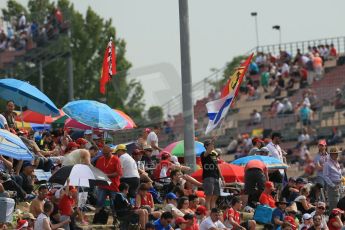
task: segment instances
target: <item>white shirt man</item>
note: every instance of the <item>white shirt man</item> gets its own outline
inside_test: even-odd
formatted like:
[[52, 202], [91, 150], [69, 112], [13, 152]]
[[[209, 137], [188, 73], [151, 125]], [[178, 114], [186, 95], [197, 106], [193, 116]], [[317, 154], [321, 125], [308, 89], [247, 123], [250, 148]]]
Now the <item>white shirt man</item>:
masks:
[[162, 149], [158, 147], [158, 136], [157, 136], [159, 132], [159, 127], [154, 127], [154, 130], [149, 133], [147, 137], [147, 143], [149, 146], [150, 144], [153, 150], [152, 155], [153, 156], [158, 156], [160, 151], [162, 151]]
[[[271, 138], [272, 140], [266, 147], [268, 148], [269, 152], [269, 156], [273, 157], [279, 160], [284, 163], [284, 154], [280, 146], [279, 146], [281, 139], [281, 134], [279, 133], [273, 133]], [[279, 169], [280, 172], [283, 176], [284, 171], [283, 169]]]
[[135, 161], [128, 153], [123, 153], [119, 158], [121, 163], [123, 174], [122, 178], [134, 178], [132, 177], [140, 178], [137, 165]]
[[226, 229], [225, 225], [219, 220], [213, 221], [210, 216], [208, 217], [204, 220], [201, 223], [199, 227], [200, 230], [218, 229]]

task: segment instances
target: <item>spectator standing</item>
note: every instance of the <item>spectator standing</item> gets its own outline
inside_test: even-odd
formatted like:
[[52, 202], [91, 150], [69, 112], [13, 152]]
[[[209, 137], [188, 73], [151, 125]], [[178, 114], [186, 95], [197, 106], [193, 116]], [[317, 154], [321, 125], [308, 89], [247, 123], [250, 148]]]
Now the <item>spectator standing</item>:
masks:
[[18, 29], [20, 30], [24, 30], [26, 26], [26, 17], [23, 11], [20, 13], [20, 15], [18, 23]]
[[14, 130], [18, 128], [17, 127], [16, 124], [15, 119], [17, 115], [14, 111], [15, 107], [15, 105], [13, 101], [8, 101], [6, 105], [6, 110], [3, 114], [7, 121], [7, 122], [9, 128]]
[[202, 177], [203, 179], [203, 186], [206, 197], [206, 207], [207, 209], [211, 209], [216, 207], [216, 199], [217, 201], [219, 194], [220, 196], [220, 186], [221, 184], [219, 180], [221, 178], [223, 183], [225, 181], [221, 173], [218, 165], [217, 156], [214, 152], [214, 141], [209, 139], [204, 142], [204, 146], [206, 150], [206, 151], [202, 153], [200, 157], [201, 159], [203, 171]]
[[[281, 161], [281, 162], [285, 162], [285, 153], [281, 148], [279, 144], [281, 143], [281, 139], [282, 137], [280, 133], [276, 132], [274, 132], [273, 134], [272, 132], [271, 139], [272, 141], [266, 146], [269, 150], [270, 152], [270, 156], [275, 158]], [[281, 183], [284, 174], [284, 170], [283, 169], [279, 169], [281, 170], [272, 171], [269, 176], [271, 181], [278, 183]]]
[[147, 144], [151, 146], [153, 150], [152, 155], [153, 157], [157, 157], [158, 156], [160, 151], [162, 151], [162, 150], [158, 145], [158, 136], [160, 132], [160, 127], [158, 126], [154, 126], [153, 130], [148, 134], [147, 139]]
[[262, 161], [258, 160], [251, 160], [246, 164], [245, 169], [245, 191], [248, 195], [248, 204], [254, 207], [255, 205], [259, 200], [259, 198], [261, 194], [264, 190], [266, 181], [268, 181], [268, 170], [266, 166]]
[[337, 204], [340, 198], [340, 190], [342, 175], [342, 173], [340, 165], [338, 161], [338, 156], [341, 151], [339, 151], [337, 147], [332, 147], [329, 152], [330, 156], [324, 165], [323, 172], [324, 179], [327, 185], [328, 204], [331, 211], [332, 209], [336, 207]]
[[318, 154], [315, 156], [314, 161], [315, 167], [317, 172], [317, 176], [315, 182], [321, 184], [324, 189], [325, 187], [325, 182], [323, 174], [324, 165], [327, 160], [329, 156], [329, 155], [327, 152], [327, 145], [326, 140], [322, 139], [323, 140], [319, 140], [318, 145]]
[[43, 185], [39, 187], [38, 192], [38, 196], [33, 200], [32, 201], [30, 205], [30, 213], [32, 213], [34, 217], [36, 217], [37, 218], [39, 214], [40, 214], [43, 212], [43, 208], [45, 201], [45, 199], [48, 193], [48, 189], [47, 186]]
[[264, 91], [264, 92], [268, 92], [268, 88], [270, 77], [270, 75], [267, 67], [264, 67], [264, 70], [261, 75], [261, 86], [263, 87]]
[[309, 126], [311, 123], [311, 119], [312, 111], [305, 102], [304, 104], [303, 102], [303, 106], [300, 110], [299, 113], [300, 119], [304, 127], [305, 126]]
[[140, 182], [140, 176], [139, 174], [137, 165], [135, 161], [127, 152], [126, 145], [122, 144], [120, 144], [116, 147], [115, 151], [115, 155], [116, 153], [119, 157], [121, 163], [122, 169], [122, 175], [121, 180], [120, 178], [121, 183], [127, 183], [129, 186], [129, 197], [134, 198], [136, 197], [136, 195]]
[[331, 44], [330, 47], [330, 57], [333, 58], [337, 58], [338, 54], [337, 53], [336, 47], [335, 49], [334, 44]]
[[[103, 156], [102, 156], [97, 160], [96, 167], [106, 174], [110, 179], [113, 183], [109, 186], [99, 186], [98, 189], [97, 193], [97, 197], [96, 214], [103, 207], [106, 199], [106, 196], [108, 196], [112, 199], [116, 198], [115, 197], [116, 192], [119, 192], [120, 177], [122, 176], [122, 172], [121, 163], [117, 155], [112, 155], [112, 150], [109, 145], [104, 145], [102, 152]], [[112, 201], [111, 204], [112, 206]]]
[[312, 60], [313, 61], [313, 65], [316, 77], [316, 80], [320, 80], [322, 75], [323, 67], [323, 63], [322, 59], [318, 53], [316, 54], [315, 55]]

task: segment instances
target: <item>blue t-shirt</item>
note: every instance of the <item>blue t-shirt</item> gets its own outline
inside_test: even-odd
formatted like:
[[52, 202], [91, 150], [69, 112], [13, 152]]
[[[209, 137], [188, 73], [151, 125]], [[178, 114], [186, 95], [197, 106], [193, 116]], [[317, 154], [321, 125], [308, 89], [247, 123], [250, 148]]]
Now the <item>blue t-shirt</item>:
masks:
[[306, 120], [308, 119], [311, 112], [311, 111], [308, 107], [304, 107], [300, 109], [300, 115], [302, 120]]
[[169, 230], [171, 229], [171, 225], [169, 223], [169, 225], [165, 227], [161, 224], [160, 219], [159, 219], [155, 221], [154, 222], [155, 230]]
[[259, 69], [258, 65], [254, 62], [252, 62], [249, 67], [250, 71], [255, 74], [259, 73]]
[[275, 229], [278, 229], [279, 225], [275, 225], [274, 223], [274, 219], [277, 218], [279, 218], [280, 221], [283, 221], [284, 219], [284, 211], [279, 208], [275, 208], [272, 214], [272, 222], [275, 226]]

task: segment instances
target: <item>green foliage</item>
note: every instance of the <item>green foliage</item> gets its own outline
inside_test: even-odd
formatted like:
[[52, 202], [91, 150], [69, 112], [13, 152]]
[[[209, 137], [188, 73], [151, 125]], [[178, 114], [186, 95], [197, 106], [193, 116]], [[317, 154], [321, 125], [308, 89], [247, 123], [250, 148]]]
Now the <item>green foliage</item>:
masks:
[[[46, 16], [53, 13], [54, 9], [57, 7], [61, 10], [64, 20], [68, 22], [71, 34], [70, 38], [66, 35], [59, 35], [59, 38], [49, 43], [54, 43], [46, 47], [46, 56], [56, 56], [60, 52], [66, 53], [71, 52], [73, 59], [74, 93], [75, 99], [88, 99], [105, 101], [111, 107], [123, 110], [133, 118], [137, 122], [142, 119], [142, 113], [145, 105], [143, 101], [144, 90], [139, 82], [134, 80], [128, 81], [125, 76], [131, 64], [126, 58], [126, 41], [116, 36], [116, 30], [112, 25], [111, 19], [105, 20], [89, 7], [88, 8], [85, 16], [76, 10], [73, 4], [68, 0], [58, 0], [57, 3], [47, 0], [29, 0], [28, 5], [28, 18], [32, 20], [36, 20], [39, 24], [43, 23]], [[44, 92], [55, 102], [58, 107], [64, 106], [68, 101], [67, 62], [67, 58], [59, 57], [44, 66], [43, 70], [44, 76]], [[116, 54], [117, 74], [113, 77], [112, 84], [107, 84], [107, 91], [106, 95], [99, 94], [99, 80], [101, 76], [103, 57], [105, 49], [111, 36], [116, 43]], [[13, 0], [9, 0], [7, 9], [2, 10], [8, 15], [16, 15], [25, 8]], [[26, 79], [36, 86], [39, 85], [38, 73], [36, 71]], [[22, 75], [28, 72], [22, 71]], [[18, 67], [22, 66], [21, 62]]]
[[27, 14], [27, 9], [26, 11], [25, 7], [18, 3], [14, 0], [8, 0], [7, 5], [7, 9], [2, 9], [2, 11], [3, 15], [6, 20], [10, 20], [12, 16], [13, 17], [19, 17], [21, 12], [23, 11], [26, 16]]
[[151, 122], [154, 123], [159, 123], [163, 121], [163, 111], [162, 107], [158, 106], [151, 106], [148, 111], [148, 116]]

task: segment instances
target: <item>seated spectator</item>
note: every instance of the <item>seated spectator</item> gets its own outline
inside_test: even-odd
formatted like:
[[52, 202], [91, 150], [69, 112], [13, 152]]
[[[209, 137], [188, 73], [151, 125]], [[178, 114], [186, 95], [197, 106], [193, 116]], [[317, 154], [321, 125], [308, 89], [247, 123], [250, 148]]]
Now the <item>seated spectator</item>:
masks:
[[276, 100], [276, 115], [279, 115], [284, 114], [284, 104], [282, 103], [278, 100]]
[[47, 203], [46, 201], [43, 207], [43, 211], [37, 218], [35, 222], [34, 229], [40, 229], [45, 230], [56, 229], [60, 228], [65, 225], [69, 223], [70, 221], [71, 220], [67, 219], [57, 224], [52, 224], [50, 221], [49, 217], [53, 211], [53, 205], [52, 203], [48, 201]]
[[221, 210], [220, 210], [216, 208], [212, 208], [210, 215], [210, 216], [203, 220], [200, 225], [199, 229], [202, 230], [220, 229], [226, 229], [225, 225], [221, 222]]
[[345, 101], [343, 97], [343, 93], [341, 89], [339, 88], [336, 89], [335, 98], [333, 102], [335, 109], [341, 109], [345, 107]]
[[22, 172], [20, 174], [21, 180], [22, 178], [22, 182], [21, 186], [23, 189], [27, 194], [31, 194], [33, 192], [34, 188], [34, 167], [31, 163], [30, 161], [25, 161], [23, 164], [22, 168]]
[[264, 67], [264, 69], [262, 73], [261, 72], [261, 76], [260, 83], [264, 90], [264, 92], [268, 92], [268, 88], [270, 77], [270, 75], [267, 67]]
[[135, 199], [136, 203], [135, 207], [143, 209], [147, 209], [149, 215], [151, 215], [156, 219], [160, 218], [161, 212], [157, 211], [154, 211], [154, 201], [152, 196], [150, 192], [148, 192], [149, 187], [147, 186], [149, 185], [142, 183], [139, 187], [138, 192]]
[[[63, 160], [62, 165], [65, 166], [78, 164], [82, 164], [91, 165], [91, 157], [93, 157], [88, 150], [84, 149], [77, 149], [70, 152], [63, 157]], [[94, 154], [96, 153], [94, 152], [93, 152]]]
[[269, 181], [266, 181], [264, 190], [261, 194], [259, 200], [260, 204], [270, 206], [268, 207], [275, 208], [276, 206], [275, 204], [276, 202], [273, 196], [271, 195], [275, 190], [273, 182]]
[[259, 72], [259, 68], [257, 64], [253, 61], [252, 61], [249, 67], [249, 73], [252, 75], [258, 74]]
[[207, 208], [204, 206], [199, 206], [196, 210], [195, 214], [196, 214], [197, 223], [200, 225], [202, 221], [206, 219], [207, 217]]
[[292, 104], [288, 98], [284, 98], [282, 102], [283, 106], [281, 113], [282, 114], [291, 114], [293, 113], [293, 109]]
[[174, 193], [170, 192], [172, 193], [168, 193], [165, 198], [165, 206], [163, 207], [163, 211], [167, 211], [173, 214], [174, 217], [183, 217], [184, 215], [184, 213], [179, 210], [176, 206], [177, 206], [177, 200], [178, 198]]
[[251, 119], [248, 125], [253, 125], [260, 124], [262, 120], [261, 114], [260, 114], [255, 108], [251, 114], [250, 113]]
[[298, 225], [293, 217], [289, 216], [285, 216], [284, 219], [284, 223], [289, 225], [290, 226], [292, 230], [296, 230], [298, 229]]
[[296, 187], [296, 179], [294, 177], [290, 177], [288, 181], [288, 183], [283, 189], [281, 195], [284, 198], [289, 202], [294, 201], [297, 196], [299, 195], [299, 191]]
[[160, 219], [156, 220], [154, 223], [155, 230], [171, 230], [173, 229], [171, 225], [172, 222], [174, 218], [171, 212], [165, 212], [161, 215]]
[[189, 201], [188, 197], [183, 197], [179, 198], [179, 199], [177, 203], [177, 208], [184, 214], [191, 213], [189, 214], [194, 214], [193, 209], [192, 211], [189, 207]]
[[300, 230], [308, 230], [313, 224], [312, 216], [308, 213], [304, 213], [306, 214], [303, 214], [302, 219], [303, 222], [302, 223], [299, 227]]
[[[319, 216], [320, 218], [320, 224], [322, 228], [327, 228], [328, 216], [325, 215], [326, 208], [326, 204], [323, 202], [318, 202], [316, 205], [316, 210], [310, 214], [312, 215], [310, 216], [316, 217], [314, 216]], [[315, 220], [314, 218], [313, 220]]]
[[305, 213], [313, 213], [311, 212], [315, 211], [315, 206], [310, 203], [308, 199], [309, 194], [309, 190], [307, 187], [303, 187], [300, 191], [300, 195], [297, 197], [296, 197], [294, 201], [295, 201], [299, 211], [300, 211], [304, 214]]
[[258, 151], [264, 144], [264, 141], [260, 139], [257, 137], [256, 137], [252, 139], [252, 143], [253, 147], [249, 152], [248, 155], [255, 155]]
[[231, 202], [231, 207], [226, 209], [223, 215], [223, 219], [226, 227], [232, 229], [244, 229], [255, 230], [256, 226], [256, 224], [255, 220], [250, 220], [243, 222], [241, 220], [241, 215], [239, 212], [242, 208], [242, 202], [240, 198], [238, 197], [234, 197]]
[[327, 225], [329, 229], [330, 230], [338, 230], [342, 229], [343, 225], [342, 218], [343, 213], [344, 215], [344, 211], [340, 209], [336, 208], [332, 210], [330, 215], [329, 218]]
[[125, 183], [120, 183], [119, 188], [120, 192], [115, 194], [114, 205], [114, 209], [116, 213], [117, 216], [121, 218], [125, 218], [129, 220], [139, 217], [139, 222], [141, 226], [145, 226], [145, 225], [148, 221], [148, 211], [145, 209], [139, 208], [141, 209], [134, 209], [134, 208], [130, 203], [126, 197], [127, 197], [129, 190], [129, 185]]
[[285, 210], [287, 206], [288, 203], [285, 198], [281, 198], [280, 200], [276, 202], [276, 204], [277, 208], [275, 208], [272, 214], [272, 222], [274, 225], [275, 229], [276, 229], [280, 226], [282, 226], [284, 220], [285, 214]]

